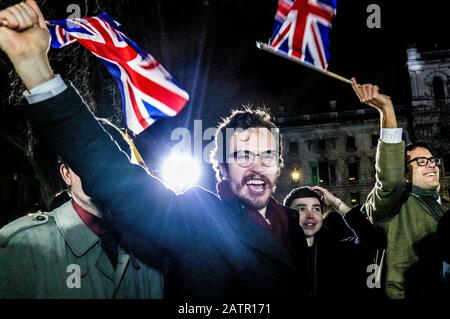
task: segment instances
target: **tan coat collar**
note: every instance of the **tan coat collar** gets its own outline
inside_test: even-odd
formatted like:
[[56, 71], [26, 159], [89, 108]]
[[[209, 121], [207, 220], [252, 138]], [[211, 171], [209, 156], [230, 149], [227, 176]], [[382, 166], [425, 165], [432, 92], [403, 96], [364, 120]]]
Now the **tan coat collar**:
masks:
[[53, 211], [55, 220], [59, 230], [63, 237], [75, 256], [79, 257], [83, 255], [99, 241], [99, 237], [92, 232], [85, 224], [78, 215], [73, 207], [73, 206], [70, 200]]

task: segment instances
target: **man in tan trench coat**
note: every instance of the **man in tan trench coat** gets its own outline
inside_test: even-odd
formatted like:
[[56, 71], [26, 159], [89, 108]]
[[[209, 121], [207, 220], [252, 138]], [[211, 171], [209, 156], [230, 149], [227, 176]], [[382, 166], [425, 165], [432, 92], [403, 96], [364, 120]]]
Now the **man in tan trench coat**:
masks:
[[[60, 173], [69, 190], [72, 199], [68, 201], [49, 213], [35, 213], [18, 219], [0, 229], [0, 298], [163, 298], [163, 279], [160, 273], [139, 261], [116, 243], [116, 239], [102, 223], [102, 214], [83, 191], [81, 180], [70, 167], [63, 163], [60, 167]], [[121, 138], [118, 130], [114, 136], [116, 141]], [[114, 135], [114, 130], [104, 125], [110, 133]]]

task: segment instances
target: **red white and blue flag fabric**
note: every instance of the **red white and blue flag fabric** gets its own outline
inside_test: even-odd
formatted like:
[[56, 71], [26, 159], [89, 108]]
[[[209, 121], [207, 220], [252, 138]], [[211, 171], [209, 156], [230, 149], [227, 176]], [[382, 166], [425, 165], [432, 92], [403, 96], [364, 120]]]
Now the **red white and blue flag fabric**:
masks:
[[336, 13], [336, 0], [279, 0], [278, 7], [275, 17], [275, 24], [272, 36], [269, 42], [269, 47], [276, 51], [282, 52], [291, 57], [299, 59], [300, 61], [309, 63], [322, 70], [326, 70], [328, 66], [329, 54], [329, 38], [328, 34], [331, 27], [331, 22]]
[[101, 59], [118, 84], [121, 92], [124, 121], [130, 130], [138, 134], [148, 127], [157, 119], [174, 116], [181, 111], [189, 99], [189, 95], [175, 83], [170, 74], [148, 53], [142, 49], [122, 32], [118, 23], [111, 18], [107, 13], [103, 12], [97, 16], [79, 19], [53, 20], [48, 22], [48, 26], [51, 36], [51, 47], [56, 48], [61, 48], [77, 41], [95, 55]]

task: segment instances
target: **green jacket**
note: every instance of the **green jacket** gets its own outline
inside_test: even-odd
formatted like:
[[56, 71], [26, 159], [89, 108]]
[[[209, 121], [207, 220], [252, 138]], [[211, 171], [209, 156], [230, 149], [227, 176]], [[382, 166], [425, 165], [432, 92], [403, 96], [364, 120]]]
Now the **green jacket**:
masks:
[[84, 223], [80, 218], [69, 201], [48, 214], [39, 212], [18, 219], [7, 225], [0, 230], [0, 298], [163, 298], [163, 279], [161, 274], [131, 257], [123, 249], [119, 249], [119, 255], [116, 271], [101, 246], [100, 240]]
[[[376, 185], [368, 197], [366, 204], [366, 208], [374, 223], [382, 227], [387, 235], [387, 247], [384, 267], [385, 267], [384, 287], [387, 297], [395, 299], [402, 299], [412, 297], [429, 297], [435, 292], [438, 285], [441, 265], [437, 253], [437, 243], [435, 237], [438, 222], [425, 202], [416, 195], [411, 193], [409, 188], [405, 181], [405, 165], [404, 152], [405, 146], [404, 142], [393, 144], [384, 143], [380, 141], [378, 145], [376, 160]], [[444, 210], [448, 208], [446, 204], [442, 204]]]

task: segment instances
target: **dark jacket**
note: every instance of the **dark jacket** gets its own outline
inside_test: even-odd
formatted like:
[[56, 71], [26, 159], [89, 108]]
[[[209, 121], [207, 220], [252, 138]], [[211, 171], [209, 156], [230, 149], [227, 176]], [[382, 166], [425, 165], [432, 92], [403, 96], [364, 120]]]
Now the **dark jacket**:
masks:
[[441, 259], [447, 263], [450, 264], [450, 211], [449, 209], [446, 213], [445, 212], [439, 222], [437, 230], [437, 236], [439, 252]]
[[381, 289], [371, 288], [367, 286], [367, 279], [372, 273], [366, 271], [369, 265], [374, 263], [374, 257], [377, 249], [384, 249], [386, 245], [384, 234], [371, 223], [360, 210], [361, 205], [353, 207], [343, 218], [338, 212], [332, 212], [324, 219], [322, 227], [315, 236], [314, 246], [309, 247], [309, 272], [312, 295], [314, 299], [322, 300], [359, 299], [377, 297], [381, 297]]
[[450, 297], [450, 209], [446, 212], [445, 212], [439, 222], [437, 230], [437, 237], [439, 254], [442, 261], [442, 272], [441, 276], [442, 282], [442, 299]]
[[290, 216], [290, 235], [297, 254], [290, 254], [277, 239], [252, 221], [244, 211], [240, 202], [224, 203], [214, 194], [200, 187], [193, 187], [181, 195], [177, 195], [165, 187], [161, 181], [150, 175], [138, 165], [132, 165], [125, 154], [119, 151], [116, 145], [95, 119], [72, 86], [62, 93], [46, 101], [27, 106], [27, 114], [40, 140], [64, 158], [75, 172], [82, 178], [84, 191], [101, 207], [108, 210], [117, 230], [121, 233], [123, 243], [151, 266], [161, 270], [165, 273], [169, 297], [188, 298], [233, 298], [248, 297], [262, 299], [276, 299], [304, 295], [305, 285], [302, 281], [303, 272], [301, 268], [306, 249], [305, 237], [295, 216]]

